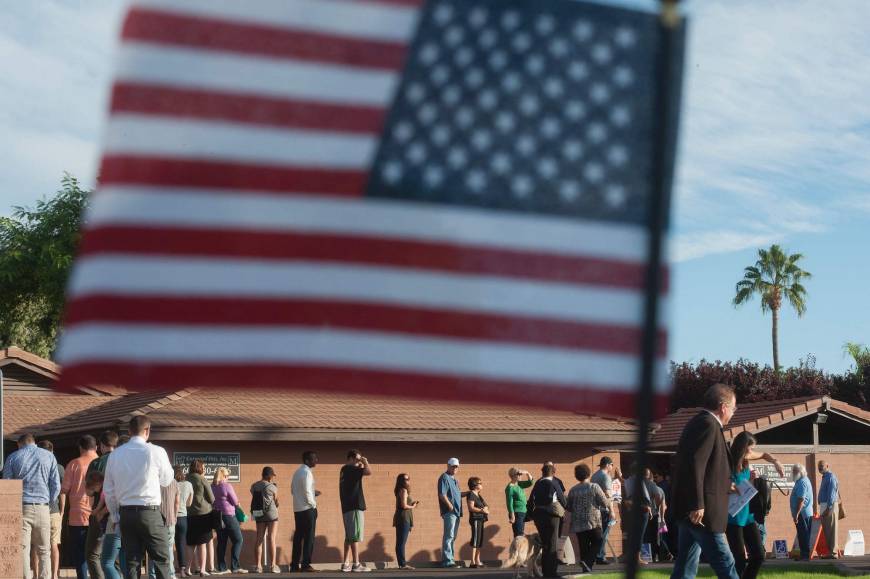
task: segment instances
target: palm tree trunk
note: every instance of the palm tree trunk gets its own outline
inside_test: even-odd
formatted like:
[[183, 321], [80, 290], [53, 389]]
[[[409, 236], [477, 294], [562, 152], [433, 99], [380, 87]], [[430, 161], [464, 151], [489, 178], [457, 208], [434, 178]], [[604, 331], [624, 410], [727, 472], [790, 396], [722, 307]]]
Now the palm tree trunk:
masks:
[[772, 336], [773, 358], [773, 363], [775, 372], [779, 372], [780, 367], [779, 363], [778, 344], [778, 308], [772, 308]]

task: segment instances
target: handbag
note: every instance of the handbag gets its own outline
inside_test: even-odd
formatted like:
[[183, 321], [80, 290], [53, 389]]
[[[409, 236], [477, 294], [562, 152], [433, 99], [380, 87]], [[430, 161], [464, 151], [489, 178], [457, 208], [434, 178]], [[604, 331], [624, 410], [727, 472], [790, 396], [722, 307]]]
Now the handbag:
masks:
[[557, 517], [562, 518], [564, 517], [566, 513], [565, 508], [557, 501], [550, 504], [547, 508], [548, 513]]
[[235, 507], [235, 517], [239, 523], [243, 523], [248, 521], [248, 516], [244, 511], [241, 506], [237, 505]]
[[841, 499], [838, 503], [838, 520], [840, 520], [846, 518], [846, 513], [843, 504], [842, 500]]

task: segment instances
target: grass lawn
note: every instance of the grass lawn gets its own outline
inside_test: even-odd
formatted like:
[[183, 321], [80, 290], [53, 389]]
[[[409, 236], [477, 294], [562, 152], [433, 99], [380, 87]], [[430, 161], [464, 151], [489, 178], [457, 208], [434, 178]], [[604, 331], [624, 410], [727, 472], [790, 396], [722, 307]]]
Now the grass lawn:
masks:
[[[759, 576], [768, 579], [825, 579], [842, 577], [833, 566], [821, 566], [813, 565], [797, 567], [766, 566], [761, 569]], [[671, 569], [665, 569], [643, 570], [639, 576], [643, 579], [664, 579], [670, 576]], [[618, 579], [623, 577], [621, 573], [595, 574], [591, 577], [598, 579]], [[709, 568], [703, 568], [699, 570], [698, 577], [716, 577]]]

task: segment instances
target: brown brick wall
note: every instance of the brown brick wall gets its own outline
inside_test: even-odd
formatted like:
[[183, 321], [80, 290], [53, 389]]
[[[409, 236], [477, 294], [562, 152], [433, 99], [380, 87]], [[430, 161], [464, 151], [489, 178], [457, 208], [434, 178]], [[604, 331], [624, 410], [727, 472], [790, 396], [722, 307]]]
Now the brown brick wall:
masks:
[[[868, 485], [868, 473], [870, 473], [870, 454], [834, 454], [827, 453], [818, 455], [808, 454], [775, 454], [783, 464], [803, 463], [806, 467], [812, 484], [815, 500], [821, 478], [816, 469], [817, 460], [827, 460], [840, 483], [842, 497], [847, 513], [847, 518], [839, 522], [838, 537], [838, 548], [842, 549], [850, 529], [862, 529], [866, 537], [870, 537], [870, 485]], [[795, 528], [790, 516], [789, 499], [773, 488], [772, 497], [772, 508], [766, 524], [768, 532], [766, 546], [768, 550], [772, 550], [774, 539], [787, 539], [790, 547], [795, 537]]]
[[[395, 535], [392, 523], [394, 508], [393, 488], [397, 474], [407, 472], [411, 475], [412, 497], [422, 502], [415, 512], [415, 526], [408, 541], [406, 551], [410, 561], [440, 560], [441, 523], [436, 494], [436, 482], [449, 457], [456, 456], [462, 461], [458, 477], [462, 490], [470, 476], [480, 476], [484, 482], [483, 495], [491, 506], [491, 515], [485, 534], [483, 558], [489, 560], [504, 559], [512, 537], [504, 503], [504, 487], [508, 483], [507, 470], [512, 464], [527, 469], [535, 476], [540, 474], [540, 465], [545, 460], [552, 460], [557, 464], [558, 474], [569, 488], [574, 484], [573, 465], [583, 461], [591, 466], [598, 461], [591, 444], [452, 443], [297, 443], [289, 442], [243, 443], [229, 442], [213, 443], [168, 441], [163, 444], [172, 457], [172, 451], [241, 452], [241, 483], [234, 485], [246, 512], [250, 504], [249, 486], [259, 479], [262, 466], [269, 465], [276, 469], [280, 489], [278, 561], [282, 566], [290, 563], [293, 525], [292, 501], [289, 490], [291, 476], [300, 463], [302, 451], [309, 449], [318, 452], [320, 463], [314, 471], [317, 489], [323, 493], [318, 500], [319, 513], [314, 563], [339, 563], [342, 555], [343, 531], [338, 493], [338, 474], [349, 448], [356, 447], [371, 461], [374, 474], [363, 481], [367, 505], [365, 539], [362, 548], [362, 560], [370, 562], [395, 561]], [[244, 536], [243, 565], [252, 565], [254, 561], [255, 523], [249, 522], [242, 526]], [[463, 518], [456, 545], [460, 559], [470, 559], [468, 518]], [[534, 532], [531, 523], [527, 531]]]
[[18, 480], [0, 480], [0, 579], [19, 579], [24, 575], [21, 566], [21, 543], [22, 515], [21, 507], [22, 501], [22, 483]]

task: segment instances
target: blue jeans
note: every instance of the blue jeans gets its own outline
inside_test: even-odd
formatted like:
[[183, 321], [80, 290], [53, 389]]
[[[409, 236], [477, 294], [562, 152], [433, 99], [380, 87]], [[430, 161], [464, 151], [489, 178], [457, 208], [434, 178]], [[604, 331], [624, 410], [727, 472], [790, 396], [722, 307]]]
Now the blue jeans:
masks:
[[[168, 537], [169, 551], [169, 566], [170, 570], [174, 575], [174, 560], [172, 546], [175, 541], [175, 525], [171, 525], [166, 527]], [[157, 575], [155, 561], [149, 561], [149, 575], [150, 579], [156, 579]]]
[[228, 538], [232, 544], [231, 555], [231, 570], [236, 571], [240, 568], [240, 564], [239, 560], [242, 548], [243, 538], [238, 521], [234, 515], [222, 514], [223, 527], [218, 532], [217, 550], [216, 555], [218, 570], [222, 571], [227, 569], [225, 558], [227, 542]]
[[765, 523], [758, 523], [757, 526], [760, 534], [761, 540], [762, 549], [766, 554], [766, 541], [767, 533]]
[[796, 525], [797, 536], [800, 550], [800, 559], [809, 559], [810, 555], [810, 544], [811, 518], [802, 512], [798, 515], [798, 519]]
[[514, 512], [514, 523], [512, 523], [513, 536], [516, 537], [520, 536], [524, 536], [524, 529], [526, 517], [527, 513], [523, 512]]
[[411, 528], [409, 524], [403, 521], [396, 524], [396, 552], [397, 564], [401, 567], [405, 566], [407, 562], [406, 558], [405, 549], [406, 544]]
[[451, 512], [442, 514], [443, 524], [442, 551], [442, 565], [452, 565], [454, 562], [454, 544], [459, 526], [460, 518], [455, 512]]
[[116, 560], [120, 557], [120, 565], [122, 569], [126, 569], [126, 565], [124, 555], [121, 549], [121, 539], [120, 534], [104, 534], [101, 555], [101, 565], [106, 579], [121, 579], [121, 575], [115, 565]]
[[678, 545], [678, 554], [670, 579], [693, 579], [697, 574], [700, 556], [702, 551], [711, 567], [719, 579], [739, 579], [725, 533], [714, 533], [701, 526], [692, 525], [687, 519], [678, 523], [679, 534]]
[[596, 556], [596, 561], [606, 561], [606, 550], [607, 542], [611, 527], [610, 522], [612, 518], [610, 514], [606, 512], [602, 512], [602, 533], [601, 546]]
[[71, 525], [68, 527], [69, 537], [70, 559], [76, 572], [77, 579], [88, 579], [88, 574], [86, 559], [86, 541], [88, 526], [75, 526]]

